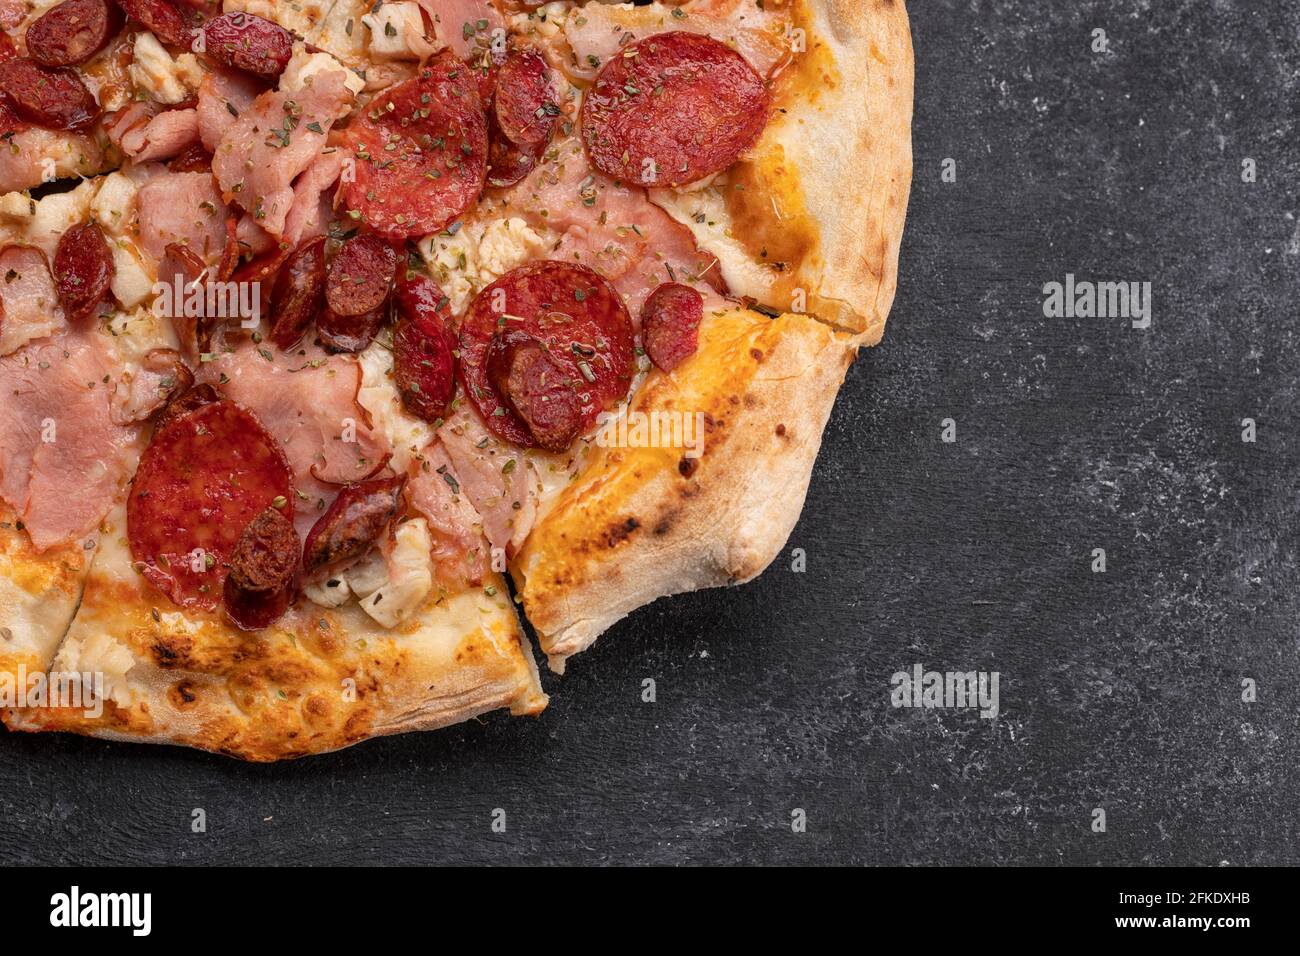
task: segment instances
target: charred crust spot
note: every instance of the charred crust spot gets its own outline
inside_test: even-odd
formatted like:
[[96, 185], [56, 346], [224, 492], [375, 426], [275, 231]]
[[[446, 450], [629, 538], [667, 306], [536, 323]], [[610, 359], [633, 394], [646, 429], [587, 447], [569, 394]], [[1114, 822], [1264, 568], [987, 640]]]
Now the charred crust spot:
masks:
[[778, 423], [775, 428], [775, 433], [777, 436], [784, 437], [786, 436], [786, 426], [782, 423]]
[[756, 362], [760, 362], [764, 359], [764, 354], [759, 348], [750, 348], [750, 354]]
[[609, 548], [614, 548], [628, 540], [632, 534], [642, 525], [635, 517], [630, 517], [623, 521], [612, 525], [606, 534], [606, 543]]
[[682, 477], [690, 479], [698, 468], [698, 459], [684, 457], [679, 460], [678, 466], [678, 470]]
[[664, 536], [670, 532], [676, 517], [676, 513], [670, 511], [659, 519], [655, 525], [652, 532], [656, 536]]
[[151, 650], [155, 662], [160, 668], [167, 669], [181, 666], [188, 661], [192, 648], [192, 641], [188, 636], [180, 635], [162, 635], [157, 638], [152, 645]]
[[755, 409], [759, 404], [758, 400], [752, 393], [745, 393], [743, 400], [744, 404], [747, 409]]
[[193, 704], [198, 699], [197, 688], [189, 681], [182, 681], [169, 688], [168, 695], [171, 704], [178, 709], [184, 709]]

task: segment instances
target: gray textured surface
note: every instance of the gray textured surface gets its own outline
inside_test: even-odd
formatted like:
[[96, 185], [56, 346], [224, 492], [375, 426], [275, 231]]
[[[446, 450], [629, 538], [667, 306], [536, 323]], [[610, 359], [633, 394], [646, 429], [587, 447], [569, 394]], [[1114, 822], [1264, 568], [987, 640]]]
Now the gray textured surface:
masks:
[[[884, 344], [855, 364], [833, 416], [803, 518], [789, 546], [808, 550], [808, 572], [791, 573], [788, 553], [755, 585], [661, 602], [634, 615], [548, 684], [554, 703], [537, 722], [491, 718], [439, 733], [399, 737], [284, 766], [256, 767], [182, 750], [135, 748], [71, 738], [0, 736], [0, 859], [79, 862], [796, 862], [1300, 862], [1297, 544], [1300, 227], [1297, 220], [1300, 5], [1256, 2], [928, 2], [911, 5], [917, 55], [916, 174], [897, 301]], [[891, 710], [889, 674], [917, 662], [933, 668], [999, 670], [1002, 714], [993, 724], [969, 712]], [[1041, 286], [1066, 275], [1153, 282], [1153, 327], [1139, 332], [1120, 319], [1044, 319]], [[508, 833], [494, 836], [488, 825], [493, 807], [507, 809]], [[1112, 53], [1090, 52], [1092, 29], [1106, 29]], [[193, 807], [207, 810], [209, 833], [189, 833]], [[939, 442], [941, 418], [957, 419], [958, 442]], [[658, 681], [658, 703], [639, 702], [642, 678]], [[1108, 833], [1090, 832], [1091, 808], [1106, 808]], [[1090, 573], [1090, 551], [1107, 549], [1108, 573]], [[958, 160], [958, 182], [940, 183], [942, 158]], [[1241, 703], [1242, 677], [1258, 680], [1259, 701]], [[808, 811], [808, 833], [790, 832], [793, 807]], [[1258, 419], [1258, 442], [1241, 442], [1242, 418]], [[1257, 160], [1258, 183], [1241, 183], [1242, 158]]]

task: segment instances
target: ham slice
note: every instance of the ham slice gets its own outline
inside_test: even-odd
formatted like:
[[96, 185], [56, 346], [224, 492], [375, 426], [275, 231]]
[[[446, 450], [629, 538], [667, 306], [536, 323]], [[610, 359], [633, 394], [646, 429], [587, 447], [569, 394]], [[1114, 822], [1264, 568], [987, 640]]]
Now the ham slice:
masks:
[[[64, 317], [45, 255], [38, 248], [11, 246], [0, 252], [0, 356], [9, 355], [33, 340], [47, 336], [64, 326]], [[0, 395], [0, 404], [8, 397]]]
[[376, 470], [390, 452], [386, 438], [372, 428], [365, 410], [356, 402], [363, 372], [355, 355], [329, 355], [318, 349], [297, 348], [291, 354], [246, 340], [234, 348], [201, 365], [196, 376], [254, 412], [268, 431], [280, 441], [294, 473], [297, 494], [296, 521], [300, 535], [304, 535], [336, 494], [338, 485], [363, 479]]
[[151, 177], [139, 190], [138, 203], [141, 245], [157, 262], [163, 258], [165, 248], [170, 242], [184, 245], [209, 264], [219, 259], [225, 247], [227, 237], [225, 223], [228, 211], [213, 176], [206, 172], [179, 173], [165, 172]]
[[286, 219], [283, 237], [292, 247], [305, 240], [325, 233], [333, 214], [333, 203], [330, 191], [339, 178], [343, 167], [345, 151], [334, 149], [326, 152], [318, 158], [295, 180], [293, 188], [293, 204]]
[[411, 504], [427, 519], [433, 544], [431, 553], [438, 582], [450, 590], [460, 590], [467, 586], [481, 584], [491, 565], [489, 544], [484, 536], [482, 520], [463, 492], [460, 480], [444, 447], [435, 441], [421, 452], [422, 461], [414, 462], [407, 486]]
[[294, 199], [293, 182], [322, 154], [331, 124], [349, 108], [353, 96], [346, 86], [347, 75], [343, 68], [315, 73], [304, 87], [290, 91], [280, 90], [263, 93], [225, 130], [214, 152], [213, 171], [226, 195], [252, 215], [257, 224], [273, 236], [282, 236]]
[[[576, 78], [592, 79], [605, 62], [629, 44], [648, 36], [668, 31], [682, 31], [708, 35], [736, 49], [761, 75], [769, 76], [791, 56], [791, 42], [784, 34], [790, 17], [782, 7], [774, 4], [772, 10], [762, 9], [751, 0], [693, 0], [678, 7], [656, 2], [643, 6], [596, 3], [583, 5], [580, 15], [569, 15], [564, 26], [565, 37], [576, 56], [563, 68]], [[594, 57], [598, 64], [593, 66], [589, 57]]]
[[644, 188], [618, 183], [591, 167], [579, 140], [573, 135], [556, 141], [553, 161], [542, 163], [504, 196], [503, 203], [512, 215], [522, 215], [534, 228], [560, 235], [549, 258], [582, 263], [601, 273], [624, 296], [634, 321], [639, 321], [639, 308], [651, 291], [661, 283], [672, 281], [693, 285], [719, 283], [715, 258], [699, 249], [690, 230], [649, 201]]
[[[493, 31], [505, 27], [501, 13], [491, 0], [419, 0], [420, 5], [428, 15], [433, 24], [435, 37], [442, 46], [448, 47], [459, 57], [468, 58], [476, 52], [483, 52], [491, 41]], [[470, 36], [466, 36], [466, 23], [470, 28]]]
[[103, 336], [93, 332], [65, 332], [52, 339], [34, 343], [0, 361], [0, 496], [20, 515], [38, 552], [78, 539], [96, 528], [119, 495], [140, 452], [140, 427], [115, 425], [110, 409], [114, 384], [103, 379], [116, 373], [117, 365]]
[[104, 147], [96, 137], [31, 127], [15, 132], [4, 140], [0, 153], [0, 193], [29, 189], [51, 179], [75, 176], [93, 176], [105, 171], [109, 166]]
[[209, 72], [204, 76], [198, 91], [197, 113], [201, 140], [206, 149], [213, 153], [227, 131], [251, 105], [264, 88], [263, 84], [246, 74], [217, 72]]
[[534, 469], [518, 449], [503, 442], [491, 433], [468, 403], [461, 403], [439, 430], [438, 435], [459, 484], [459, 489], [474, 507], [480, 516], [484, 533], [493, 547], [502, 548], [510, 555], [523, 543], [536, 517], [535, 491], [539, 483]]
[[138, 162], [143, 162], [168, 159], [180, 154], [185, 148], [200, 143], [200, 133], [198, 113], [195, 109], [166, 110], [144, 123], [133, 127], [121, 136], [119, 145], [126, 154]]

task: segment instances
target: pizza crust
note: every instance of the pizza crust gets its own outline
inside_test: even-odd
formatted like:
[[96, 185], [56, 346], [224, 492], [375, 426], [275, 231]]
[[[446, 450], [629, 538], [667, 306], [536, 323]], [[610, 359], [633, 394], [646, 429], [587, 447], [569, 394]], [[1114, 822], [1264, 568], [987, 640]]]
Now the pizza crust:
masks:
[[[0, 629], [0, 673], [16, 681], [22, 668], [30, 675], [49, 666], [75, 612], [94, 551], [82, 542], [76, 542], [41, 553], [35, 551], [26, 532], [19, 530], [17, 515], [6, 505], [0, 502]], [[87, 538], [93, 543], [98, 536], [92, 534]]]
[[772, 116], [756, 146], [726, 173], [692, 191], [654, 190], [652, 199], [694, 232], [700, 245], [717, 255], [731, 292], [779, 310], [803, 312], [858, 335], [860, 345], [878, 344], [895, 293], [899, 252], [912, 171], [911, 124], [913, 89], [913, 58], [907, 14], [902, 0], [799, 0], [794, 19], [805, 46], [773, 81]]
[[553, 671], [562, 672], [568, 657], [590, 646], [601, 633], [630, 612], [662, 596], [751, 580], [777, 556], [799, 517], [822, 433], [839, 386], [856, 351], [852, 337], [803, 315], [787, 314], [773, 320], [746, 309], [705, 315], [698, 352], [671, 374], [653, 370], [630, 405], [629, 413], [705, 414], [703, 453], [692, 459], [682, 447], [591, 447], [587, 465], [541, 517], [511, 567], [523, 604]]
[[[121, 506], [110, 517], [100, 553], [89, 574], [82, 603], [55, 661], [55, 671], [103, 675], [102, 715], [79, 708], [30, 708], [5, 712], [3, 721], [14, 731], [69, 731], [117, 740], [182, 744], [254, 761], [269, 761], [335, 750], [374, 736], [445, 726], [504, 706], [516, 714], [538, 714], [547, 704], [534, 661], [501, 579], [492, 595], [477, 589], [439, 599], [435, 591], [406, 623], [391, 630], [379, 626], [354, 603], [329, 611], [302, 600], [273, 627], [254, 633], [238, 632], [218, 614], [178, 609], [134, 573], [124, 535], [125, 511]], [[121, 646], [135, 663], [121, 667]]]

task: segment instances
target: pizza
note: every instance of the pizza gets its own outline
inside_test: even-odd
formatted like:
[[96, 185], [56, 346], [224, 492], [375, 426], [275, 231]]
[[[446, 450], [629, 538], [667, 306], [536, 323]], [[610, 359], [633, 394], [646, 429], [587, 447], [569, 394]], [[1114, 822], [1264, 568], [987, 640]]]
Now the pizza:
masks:
[[799, 515], [827, 417], [856, 350], [879, 342], [892, 300], [911, 171], [912, 52], [903, 0], [696, 0], [626, 4], [492, 0], [0, 0], [0, 707], [11, 731], [69, 731], [118, 740], [182, 744], [259, 762], [329, 751], [378, 735], [443, 726], [497, 709], [533, 716], [546, 706], [530, 636], [556, 672], [626, 614], [663, 596], [754, 579], [781, 551]]

